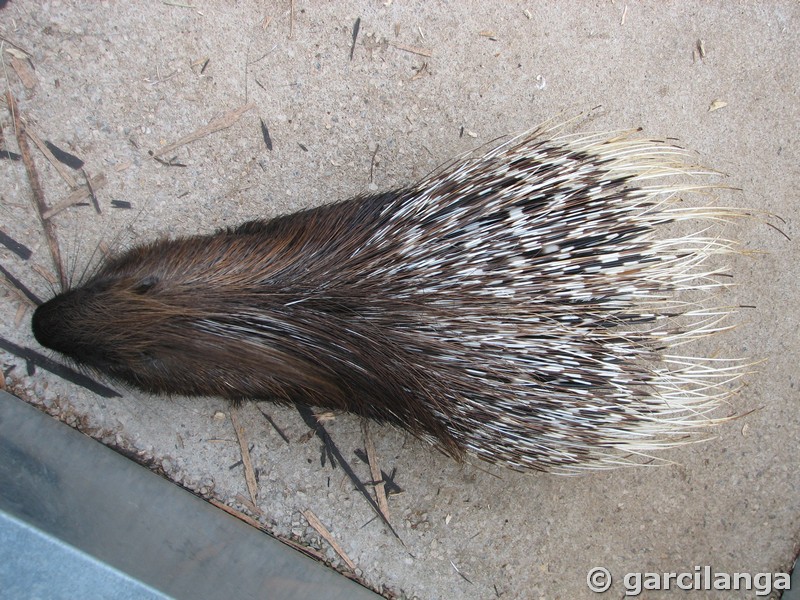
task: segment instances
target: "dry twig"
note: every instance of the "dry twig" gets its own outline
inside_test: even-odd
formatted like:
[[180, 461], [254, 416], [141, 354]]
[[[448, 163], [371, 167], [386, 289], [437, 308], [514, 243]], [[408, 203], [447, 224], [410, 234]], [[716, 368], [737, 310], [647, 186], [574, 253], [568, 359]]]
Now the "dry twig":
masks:
[[381, 470], [378, 462], [373, 440], [369, 428], [369, 424], [367, 420], [362, 420], [362, 429], [365, 445], [365, 450], [367, 457], [371, 475], [373, 481], [377, 502], [380, 510], [386, 519], [389, 520], [389, 511], [388, 502], [385, 491], [385, 483], [383, 480]]
[[244, 430], [241, 426], [238, 419], [238, 409], [235, 407], [231, 407], [230, 416], [240, 447], [246, 482], [253, 504], [257, 503], [258, 488]]
[[229, 506], [213, 498], [208, 501], [213, 505], [252, 526], [260, 530], [262, 529], [261, 525], [254, 519], [248, 515]]
[[310, 509], [302, 511], [302, 513], [308, 521], [310, 526], [314, 528], [331, 546], [347, 565], [353, 571], [357, 568], [354, 562], [349, 558], [343, 549], [334, 538], [330, 532]]
[[36, 132], [31, 128], [27, 126], [25, 132], [31, 140], [48, 160], [58, 172], [70, 188], [76, 188], [78, 184], [66, 167], [58, 160]]
[[10, 65], [17, 75], [26, 89], [31, 90], [36, 87], [38, 82], [35, 73], [31, 67], [27, 60], [22, 60], [13, 55], [10, 61]]
[[406, 45], [401, 43], [395, 42], [390, 41], [389, 44], [397, 49], [416, 54], [427, 57], [432, 57], [432, 51], [424, 48]]
[[68, 289], [68, 283], [61, 259], [60, 251], [56, 237], [54, 224], [43, 216], [48, 209], [39, 177], [27, 141], [24, 123], [20, 116], [17, 103], [9, 90], [6, 94], [7, 105], [13, 121], [19, 150], [26, 169], [34, 200], [34, 206], [42, 224], [44, 232], [55, 268], [57, 272], [62, 289]]
[[233, 125], [246, 112], [254, 108], [255, 103], [249, 103], [230, 112], [187, 135], [172, 143], [167, 145], [152, 153], [153, 158], [160, 157], [184, 145], [195, 141], [220, 130], [225, 129]]
[[68, 208], [85, 200], [91, 199], [92, 194], [103, 188], [107, 182], [106, 176], [101, 173], [87, 180], [87, 185], [82, 185], [70, 193], [67, 198], [45, 211], [42, 216], [45, 220], [49, 220], [56, 214]]

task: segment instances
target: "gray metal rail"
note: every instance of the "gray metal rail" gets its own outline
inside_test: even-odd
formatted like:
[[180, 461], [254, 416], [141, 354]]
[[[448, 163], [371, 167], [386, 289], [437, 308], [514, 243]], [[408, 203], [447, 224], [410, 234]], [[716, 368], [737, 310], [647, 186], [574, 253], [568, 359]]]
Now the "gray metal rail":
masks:
[[324, 598], [348, 600], [376, 600], [379, 596], [227, 514], [5, 392], [0, 392], [0, 595], [4, 598], [189, 598], [286, 599]]

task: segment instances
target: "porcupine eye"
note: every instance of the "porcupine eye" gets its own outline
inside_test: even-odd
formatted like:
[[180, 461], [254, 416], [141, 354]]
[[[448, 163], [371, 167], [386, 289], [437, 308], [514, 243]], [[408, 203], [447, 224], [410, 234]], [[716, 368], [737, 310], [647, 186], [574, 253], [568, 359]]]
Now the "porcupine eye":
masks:
[[156, 276], [148, 276], [142, 280], [132, 288], [132, 291], [137, 294], [142, 295], [148, 292], [151, 288], [157, 284], [159, 280]]

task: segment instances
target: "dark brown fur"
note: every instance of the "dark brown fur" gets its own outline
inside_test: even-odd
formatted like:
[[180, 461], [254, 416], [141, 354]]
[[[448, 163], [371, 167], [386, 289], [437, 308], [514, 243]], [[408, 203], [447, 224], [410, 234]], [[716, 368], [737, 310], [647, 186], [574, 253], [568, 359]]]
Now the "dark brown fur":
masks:
[[[433, 436], [455, 457], [462, 452], [425, 403], [407, 401], [410, 385], [416, 390], [435, 389], [440, 384], [432, 379], [423, 348], [414, 348], [411, 337], [400, 357], [398, 346], [380, 338], [374, 315], [384, 313], [396, 329], [419, 320], [420, 306], [403, 307], [389, 301], [381, 308], [385, 290], [376, 289], [354, 269], [349, 281], [340, 279], [349, 272], [342, 264], [379, 220], [380, 208], [395, 195], [383, 194], [322, 207], [268, 221], [255, 221], [211, 235], [174, 240], [162, 240], [133, 249], [107, 263], [92, 280], [45, 303], [34, 314], [33, 331], [40, 343], [119, 380], [152, 393], [226, 397], [233, 401], [263, 399], [286, 403], [297, 403], [353, 413]], [[237, 310], [257, 311], [268, 321], [258, 341], [235, 335]], [[201, 320], [212, 320], [223, 329], [215, 334], [196, 326]], [[427, 399], [436, 405], [435, 390]]]

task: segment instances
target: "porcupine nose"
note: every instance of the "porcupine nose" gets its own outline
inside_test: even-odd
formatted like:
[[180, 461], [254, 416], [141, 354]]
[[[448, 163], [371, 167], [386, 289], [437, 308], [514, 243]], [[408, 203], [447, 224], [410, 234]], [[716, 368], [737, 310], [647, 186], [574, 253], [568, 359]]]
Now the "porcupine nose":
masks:
[[67, 305], [72, 304], [71, 291], [56, 296], [38, 307], [34, 312], [31, 323], [33, 334], [38, 343], [45, 347], [69, 355], [74, 346], [74, 342], [68, 334], [65, 325], [65, 313], [68, 313]]

